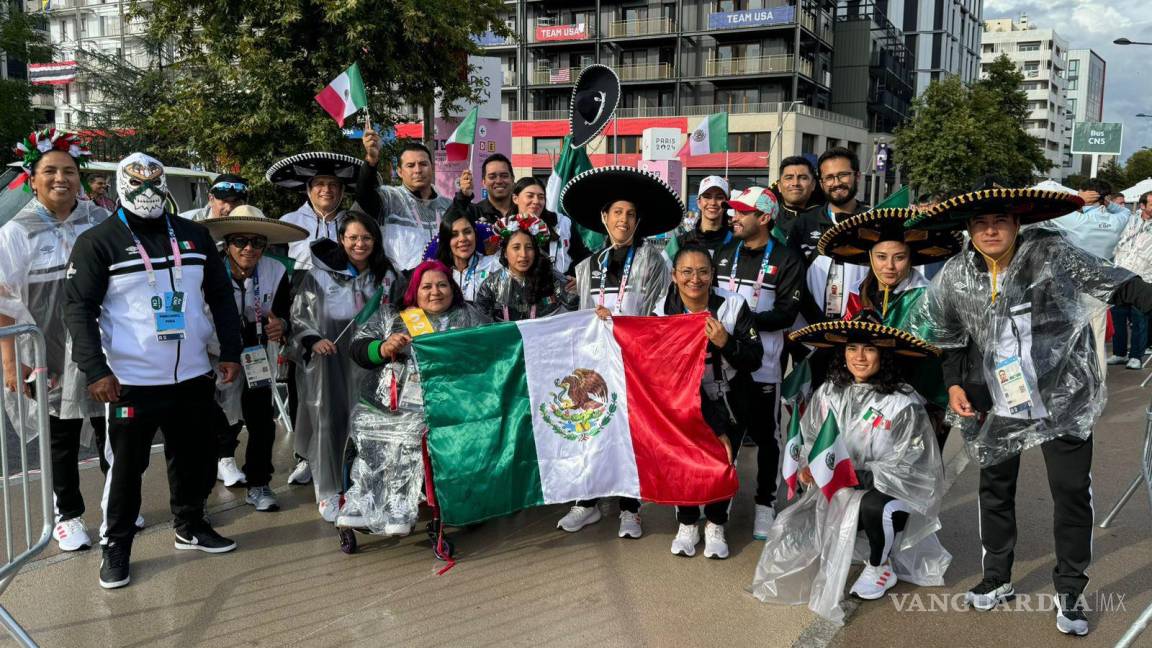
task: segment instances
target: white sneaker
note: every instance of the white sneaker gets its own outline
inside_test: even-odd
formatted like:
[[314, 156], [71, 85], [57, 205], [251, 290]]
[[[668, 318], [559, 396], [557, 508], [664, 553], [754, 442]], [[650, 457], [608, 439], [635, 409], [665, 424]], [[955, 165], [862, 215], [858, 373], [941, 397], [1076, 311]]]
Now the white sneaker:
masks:
[[91, 541], [86, 530], [86, 526], [82, 518], [78, 517], [58, 522], [55, 526], [53, 535], [61, 551], [75, 551], [91, 548]]
[[875, 600], [880, 598], [899, 581], [891, 568], [890, 561], [886, 561], [878, 567], [866, 563], [865, 567], [851, 588], [850, 593], [866, 600]]
[[965, 597], [966, 603], [977, 610], [988, 611], [996, 607], [999, 603], [1011, 600], [1016, 597], [1012, 583], [1003, 583], [992, 579], [986, 578], [966, 593]]
[[724, 525], [718, 525], [708, 522], [705, 526], [705, 544], [704, 555], [706, 558], [723, 560], [729, 556], [728, 546], [726, 540]]
[[271, 512], [279, 510], [279, 505], [275, 494], [269, 486], [265, 486], [250, 488], [247, 490], [246, 503], [254, 506], [257, 511], [262, 512]]
[[312, 480], [312, 475], [308, 460], [300, 460], [288, 477], [288, 484], [309, 484]]
[[1058, 595], [1057, 628], [1061, 633], [1078, 636], [1084, 636], [1088, 634], [1089, 630], [1088, 621], [1084, 613], [1083, 607], [1078, 603], [1070, 608], [1066, 608]]
[[1126, 364], [1126, 368], [1130, 370], [1139, 370], [1143, 368], [1142, 361], [1136, 358], [1133, 358], [1128, 360]]
[[412, 530], [412, 525], [405, 523], [386, 523], [384, 526], [384, 534], [387, 536], [403, 537], [409, 535]]
[[641, 522], [639, 514], [626, 511], [622, 511], [619, 516], [620, 524], [618, 535], [621, 538], [629, 537], [635, 539], [641, 538], [642, 533]]
[[229, 457], [218, 460], [217, 479], [223, 482], [225, 486], [231, 488], [246, 481], [246, 476], [237, 466], [234, 458]]
[[700, 536], [699, 527], [695, 524], [680, 524], [678, 532], [672, 543], [671, 552], [675, 555], [687, 557], [693, 557], [696, 552], [695, 546], [700, 543]]
[[1106, 361], [1107, 365], [1119, 365], [1124, 364], [1128, 361], [1126, 357], [1115, 355], [1110, 355]]
[[755, 519], [753, 533], [753, 539], [762, 541], [766, 540], [774, 522], [776, 514], [773, 508], [769, 506], [756, 505]]
[[595, 504], [587, 507], [576, 505], [572, 506], [570, 510], [557, 524], [557, 528], [562, 529], [568, 532], [575, 532], [590, 524], [600, 521], [602, 516], [599, 507]]
[[146, 525], [145, 520], [142, 514], [138, 514], [135, 524], [136, 528], [139, 530], [145, 529]]
[[340, 512], [340, 494], [335, 494], [319, 502], [318, 509], [321, 516], [326, 522], [334, 523]]

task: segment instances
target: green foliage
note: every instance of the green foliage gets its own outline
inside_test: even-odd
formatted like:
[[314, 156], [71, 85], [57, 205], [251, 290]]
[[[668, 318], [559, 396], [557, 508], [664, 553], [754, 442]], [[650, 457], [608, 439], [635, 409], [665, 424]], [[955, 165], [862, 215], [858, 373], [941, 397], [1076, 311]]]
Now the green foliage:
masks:
[[1098, 179], [1108, 182], [1116, 193], [1125, 189], [1135, 183], [1130, 178], [1124, 167], [1113, 159], [1111, 159], [1100, 165], [1097, 175]]
[[969, 190], [990, 176], [1009, 186], [1025, 186], [1050, 166], [1038, 141], [1024, 131], [1024, 120], [1027, 113], [1026, 94], [1019, 88], [1023, 77], [1006, 57], [1001, 56], [990, 67], [988, 77], [967, 87], [954, 76], [933, 83], [913, 102], [913, 117], [896, 132], [894, 154], [907, 175], [910, 184], [925, 192], [955, 193]]
[[18, 10], [18, 2], [9, 2], [9, 8], [0, 7], [0, 50], [21, 61], [37, 63], [51, 61], [52, 49], [47, 34], [45, 21], [42, 16], [26, 14]]
[[1132, 154], [1128, 159], [1125, 166], [1125, 172], [1130, 186], [1152, 176], [1152, 150], [1148, 149], [1143, 149]]
[[[34, 129], [36, 122], [35, 113], [31, 106], [32, 87], [25, 81], [5, 79], [0, 81], [0, 133], [0, 163], [7, 163], [17, 158], [11, 148], [14, 143], [21, 140]], [[13, 59], [28, 62], [42, 62], [51, 60], [51, 48], [45, 32], [38, 29], [37, 17], [28, 15], [16, 10], [17, 6], [0, 7], [0, 49]]]
[[0, 121], [0, 164], [17, 160], [16, 154], [11, 150], [13, 145], [25, 137], [34, 129], [35, 118], [30, 101], [30, 85], [25, 81], [5, 79], [0, 79], [0, 115], [4, 116]]
[[256, 201], [274, 196], [260, 181], [267, 166], [280, 157], [309, 150], [329, 150], [362, 156], [361, 143], [345, 139], [335, 123], [314, 100], [316, 93], [354, 62], [358, 62], [369, 94], [369, 111], [374, 122], [389, 126], [406, 117], [405, 106], [426, 106], [439, 97], [445, 104], [478, 97], [478, 79], [466, 65], [466, 55], [480, 52], [470, 37], [491, 29], [505, 37], [510, 34], [503, 22], [504, 4], [501, 0], [372, 0], [133, 0], [133, 13], [148, 18], [149, 39], [164, 53], [163, 66], [141, 71], [130, 66], [101, 64], [104, 96], [111, 101], [106, 118], [93, 117], [96, 127], [130, 129], [152, 144], [153, 151], [166, 161], [201, 164], [212, 170], [234, 170], [257, 183]]

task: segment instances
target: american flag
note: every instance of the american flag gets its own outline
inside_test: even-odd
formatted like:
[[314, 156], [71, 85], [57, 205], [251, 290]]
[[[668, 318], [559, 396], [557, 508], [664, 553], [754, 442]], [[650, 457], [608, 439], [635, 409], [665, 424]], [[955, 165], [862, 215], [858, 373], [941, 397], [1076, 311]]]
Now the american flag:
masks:
[[549, 79], [550, 83], [571, 83], [571, 68], [565, 68], [552, 70], [549, 75]]

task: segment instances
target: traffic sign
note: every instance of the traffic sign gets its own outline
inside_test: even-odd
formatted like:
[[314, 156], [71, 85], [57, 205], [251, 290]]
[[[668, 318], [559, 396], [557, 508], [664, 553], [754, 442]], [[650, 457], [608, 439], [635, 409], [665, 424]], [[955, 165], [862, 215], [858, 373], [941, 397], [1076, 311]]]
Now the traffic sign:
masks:
[[1078, 122], [1074, 124], [1071, 148], [1071, 154], [1103, 154], [1120, 155], [1122, 147], [1123, 123], [1114, 123]]

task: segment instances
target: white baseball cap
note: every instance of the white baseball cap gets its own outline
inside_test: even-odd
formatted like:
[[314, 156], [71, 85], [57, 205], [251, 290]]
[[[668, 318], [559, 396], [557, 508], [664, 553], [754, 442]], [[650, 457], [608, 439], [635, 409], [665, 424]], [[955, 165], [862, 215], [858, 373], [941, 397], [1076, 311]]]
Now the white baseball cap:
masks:
[[719, 176], [713, 175], [704, 178], [700, 183], [698, 191], [698, 197], [703, 195], [707, 191], [712, 188], [720, 188], [727, 198], [730, 194], [729, 185], [726, 179]]

